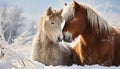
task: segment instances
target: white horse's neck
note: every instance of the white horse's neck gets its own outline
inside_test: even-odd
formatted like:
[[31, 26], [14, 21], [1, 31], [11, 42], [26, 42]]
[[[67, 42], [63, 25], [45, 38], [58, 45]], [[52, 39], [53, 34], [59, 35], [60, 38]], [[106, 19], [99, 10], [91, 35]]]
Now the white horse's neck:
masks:
[[39, 42], [41, 47], [48, 48], [46, 47], [51, 47], [56, 46], [51, 44], [56, 44], [51, 40], [50, 40], [44, 32], [39, 32], [38, 34], [39, 38], [38, 36]]

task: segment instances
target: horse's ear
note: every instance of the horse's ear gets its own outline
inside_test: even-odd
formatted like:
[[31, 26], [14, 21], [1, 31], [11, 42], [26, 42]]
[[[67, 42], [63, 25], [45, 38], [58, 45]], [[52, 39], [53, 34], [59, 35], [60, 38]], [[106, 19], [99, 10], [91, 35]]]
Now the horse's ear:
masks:
[[67, 6], [67, 3], [64, 3], [65, 6]]
[[52, 7], [49, 7], [47, 10], [46, 15], [48, 16], [52, 14], [53, 14]]
[[75, 1], [72, 2], [75, 4], [73, 4], [75, 8], [78, 8], [79, 6], [79, 4]]
[[59, 9], [59, 11], [60, 16], [63, 10], [62, 8], [60, 11]]

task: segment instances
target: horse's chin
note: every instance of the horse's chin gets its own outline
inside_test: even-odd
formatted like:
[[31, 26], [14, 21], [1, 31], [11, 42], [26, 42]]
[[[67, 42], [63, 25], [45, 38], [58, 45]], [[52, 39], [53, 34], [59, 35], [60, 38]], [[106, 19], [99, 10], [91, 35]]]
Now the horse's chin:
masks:
[[62, 40], [60, 41], [56, 41], [58, 42], [62, 42]]
[[64, 41], [70, 43], [73, 41]]
[[54, 43], [58, 43], [63, 41], [61, 40], [62, 41], [59, 40], [53, 40]]
[[71, 43], [72, 41], [73, 40], [68, 40], [64, 39], [64, 43], [65, 42]]
[[66, 42], [71, 43], [72, 42], [72, 38], [70, 37], [68, 38], [64, 38], [63, 41]]
[[55, 43], [59, 43], [63, 41], [61, 41], [52, 41]]

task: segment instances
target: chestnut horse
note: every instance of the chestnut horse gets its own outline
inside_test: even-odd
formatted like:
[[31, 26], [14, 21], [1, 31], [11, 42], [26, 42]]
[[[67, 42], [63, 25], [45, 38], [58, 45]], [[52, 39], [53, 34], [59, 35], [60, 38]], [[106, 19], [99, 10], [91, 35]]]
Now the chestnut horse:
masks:
[[80, 39], [74, 47], [73, 49], [74, 53], [74, 59], [75, 63], [83, 65], [88, 64], [88, 65], [95, 64], [103, 65], [108, 66], [114, 65], [116, 66], [120, 65], [120, 31], [112, 27], [108, 24], [106, 20], [105, 20], [92, 9], [89, 7], [85, 5], [77, 3], [78, 2], [73, 1], [73, 2], [67, 5], [67, 4], [65, 4], [66, 6], [63, 8], [62, 15], [65, 20], [65, 24], [63, 28], [64, 41], [69, 42], [73, 41], [76, 37], [80, 36]]
[[32, 43], [33, 48], [32, 55], [33, 60], [38, 61], [46, 65], [71, 65], [72, 63], [72, 54], [71, 49], [73, 48], [67, 47], [65, 47], [67, 46], [60, 43], [58, 42], [62, 41], [63, 37], [61, 26], [62, 20], [61, 12], [60, 11], [52, 10], [52, 9], [50, 6], [41, 17], [40, 20], [37, 33], [36, 34], [33, 40], [33, 45]]

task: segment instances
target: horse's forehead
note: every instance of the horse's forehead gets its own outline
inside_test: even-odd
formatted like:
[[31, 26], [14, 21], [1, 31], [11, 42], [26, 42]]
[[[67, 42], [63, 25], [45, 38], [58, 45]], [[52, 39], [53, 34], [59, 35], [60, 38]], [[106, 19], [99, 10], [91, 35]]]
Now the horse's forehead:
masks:
[[48, 17], [50, 18], [48, 19], [55, 19], [57, 17], [60, 19], [62, 19], [62, 16], [58, 13], [54, 13]]
[[58, 10], [53, 10], [53, 13], [56, 13], [57, 11]]

